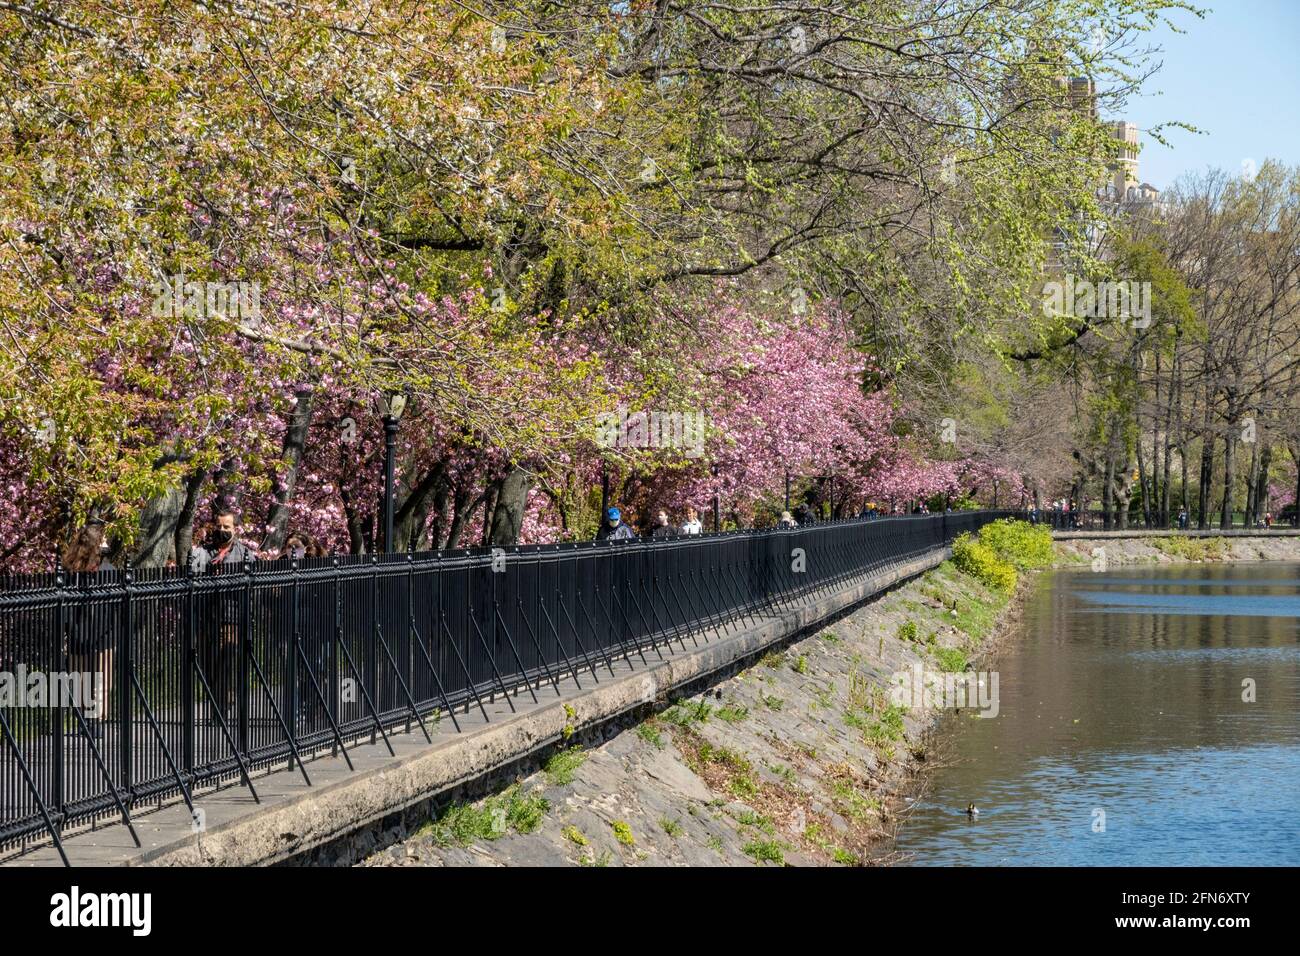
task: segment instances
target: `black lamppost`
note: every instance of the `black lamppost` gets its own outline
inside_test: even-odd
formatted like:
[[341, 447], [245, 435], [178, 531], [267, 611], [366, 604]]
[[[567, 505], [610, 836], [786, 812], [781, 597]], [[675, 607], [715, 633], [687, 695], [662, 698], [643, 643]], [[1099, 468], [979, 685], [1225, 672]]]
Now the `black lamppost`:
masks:
[[605, 517], [609, 507], [609, 484], [607, 463], [603, 456], [601, 459], [601, 495], [600, 520], [602, 523], [607, 519]]
[[785, 474], [784, 505], [785, 512], [790, 512], [790, 500], [791, 478], [790, 472], [786, 469]]
[[406, 396], [399, 392], [381, 392], [378, 402], [379, 410], [384, 424], [385, 438], [383, 520], [383, 552], [392, 553], [394, 549], [394, 494], [395, 442], [400, 420], [406, 406]]

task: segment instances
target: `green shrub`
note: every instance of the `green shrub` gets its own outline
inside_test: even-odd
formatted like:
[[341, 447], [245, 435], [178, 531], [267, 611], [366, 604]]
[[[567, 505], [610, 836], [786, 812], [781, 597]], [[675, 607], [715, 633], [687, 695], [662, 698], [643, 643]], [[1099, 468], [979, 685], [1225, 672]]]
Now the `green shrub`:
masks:
[[1216, 561], [1222, 559], [1229, 543], [1222, 537], [1208, 538], [1168, 537], [1144, 539], [1146, 543], [1153, 546], [1167, 554], [1190, 561]]
[[908, 641], [917, 641], [918, 629], [915, 622], [909, 619], [899, 626], [898, 631], [898, 637], [903, 640]]
[[953, 541], [953, 560], [958, 569], [970, 575], [987, 586], [1003, 593], [1009, 594], [1014, 591], [1017, 581], [1017, 572], [1013, 566], [999, 558], [993, 549], [967, 534], [961, 534]]
[[991, 548], [998, 558], [1020, 570], [1027, 570], [1046, 567], [1052, 564], [1054, 557], [1053, 543], [1050, 531], [1044, 526], [1033, 525], [1027, 522], [1013, 519], [1003, 519], [989, 524], [980, 529], [978, 537], [979, 542]]
[[627, 822], [620, 820], [611, 821], [611, 827], [617, 841], [625, 845], [630, 846], [635, 845], [635, 839], [632, 830]]

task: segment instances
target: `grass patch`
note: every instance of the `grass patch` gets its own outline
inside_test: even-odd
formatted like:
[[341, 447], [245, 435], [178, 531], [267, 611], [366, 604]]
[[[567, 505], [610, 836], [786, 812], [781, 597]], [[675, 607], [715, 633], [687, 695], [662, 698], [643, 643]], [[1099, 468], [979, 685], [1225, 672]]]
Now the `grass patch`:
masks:
[[496, 840], [512, 830], [525, 834], [536, 831], [550, 806], [547, 800], [536, 794], [524, 795], [519, 785], [514, 785], [500, 794], [485, 800], [479, 805], [457, 804], [450, 807], [426, 829], [441, 846], [466, 846], [478, 840]]
[[719, 719], [732, 724], [738, 723], [746, 719], [749, 715], [748, 708], [743, 706], [727, 705], [717, 710], [716, 715]]
[[685, 830], [678, 821], [669, 819], [665, 817], [659, 820], [659, 824], [662, 830], [670, 837], [675, 838], [681, 835]]
[[577, 771], [587, 758], [587, 753], [577, 746], [557, 751], [542, 766], [549, 783], [555, 786], [563, 786], [572, 783], [576, 776]]
[[588, 845], [589, 841], [583, 833], [576, 828], [576, 826], [571, 825], [564, 828], [562, 831], [563, 836], [571, 842], [578, 846], [584, 847]]
[[748, 842], [742, 847], [742, 851], [756, 862], [760, 863], [771, 862], [783, 865], [785, 861], [781, 844], [774, 840], [757, 840]]
[[775, 836], [776, 830], [771, 820], [750, 810], [744, 810], [736, 818], [738, 823], [743, 826], [752, 827], [759, 830], [769, 836]]
[[662, 750], [665, 745], [665, 743], [656, 723], [652, 720], [648, 720], [638, 725], [636, 732], [638, 736], [644, 741], [652, 745], [657, 749]]
[[909, 619], [900, 625], [897, 632], [897, 636], [902, 640], [911, 642], [915, 642], [918, 637], [918, 627], [914, 620]]
[[724, 790], [741, 799], [749, 799], [759, 795], [760, 785], [751, 763], [744, 755], [724, 747], [718, 747], [706, 741], [691, 736], [679, 741], [682, 745], [688, 767], [703, 778], [714, 790]]
[[762, 700], [763, 704], [769, 709], [775, 711], [780, 711], [784, 704], [784, 699], [772, 695], [763, 695]]
[[620, 843], [627, 846], [635, 846], [635, 839], [629, 824], [621, 820], [616, 820], [611, 822], [611, 828], [616, 840]]
[[807, 655], [799, 655], [796, 661], [791, 666], [792, 670], [801, 675], [806, 674], [808, 669]]
[[705, 723], [713, 713], [713, 708], [704, 700], [692, 701], [679, 701], [663, 712], [663, 720], [681, 727], [688, 727], [695, 723]]
[[768, 764], [768, 769], [774, 774], [780, 778], [788, 785], [793, 786], [796, 781], [796, 776], [793, 770], [788, 766], [777, 764]]
[[879, 800], [863, 795], [849, 778], [840, 778], [831, 784], [831, 795], [837, 810], [844, 816], [859, 822], [871, 821], [880, 808]]
[[903, 739], [905, 730], [903, 721], [903, 717], [906, 711], [902, 706], [890, 703], [883, 708], [869, 725], [864, 734], [866, 741], [874, 747], [883, 747]]
[[938, 648], [934, 652], [935, 661], [943, 672], [963, 673], [967, 668], [968, 662], [966, 653], [959, 648]]

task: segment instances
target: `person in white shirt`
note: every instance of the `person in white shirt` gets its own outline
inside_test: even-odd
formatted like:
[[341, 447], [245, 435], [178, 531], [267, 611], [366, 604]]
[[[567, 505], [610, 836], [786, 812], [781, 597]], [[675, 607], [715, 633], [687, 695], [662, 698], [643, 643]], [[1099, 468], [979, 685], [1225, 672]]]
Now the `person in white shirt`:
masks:
[[702, 525], [697, 512], [695, 508], [687, 508], [687, 521], [682, 525], [680, 530], [683, 535], [699, 535], [702, 531]]

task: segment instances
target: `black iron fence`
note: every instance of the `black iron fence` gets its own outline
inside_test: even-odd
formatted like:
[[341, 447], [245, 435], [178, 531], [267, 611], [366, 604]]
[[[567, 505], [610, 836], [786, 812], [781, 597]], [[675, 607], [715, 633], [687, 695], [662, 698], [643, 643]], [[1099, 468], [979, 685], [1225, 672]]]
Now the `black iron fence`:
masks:
[[35, 575], [5, 581], [0, 600], [0, 849], [52, 838], [62, 855], [60, 835], [68, 827], [111, 816], [131, 825], [131, 809], [180, 797], [192, 808], [195, 790], [238, 781], [256, 795], [256, 771], [289, 761], [310, 783], [309, 755], [341, 752], [363, 737], [388, 745], [388, 733], [399, 727], [428, 735], [432, 723], [477, 709], [487, 719], [485, 701], [537, 695], [566, 676], [581, 684], [699, 639], [702, 631], [740, 621], [827, 587], [940, 548], [959, 534], [1013, 513], [985, 511], [827, 523], [786, 530], [737, 532], [652, 542], [604, 542], [274, 562], [198, 575], [173, 570]]
[[[1028, 520], [1049, 525], [1055, 530], [1072, 531], [1151, 530], [1197, 530], [1200, 523], [1195, 515], [1175, 512], [1166, 520], [1157, 515], [1147, 516], [1139, 511], [1126, 512], [1108, 511], [1092, 507], [1084, 509], [1065, 510], [1057, 509], [1027, 510], [1021, 514]], [[1294, 509], [1284, 509], [1276, 516], [1253, 518], [1245, 512], [1234, 512], [1231, 520], [1232, 530], [1242, 530], [1296, 527]], [[1221, 530], [1221, 513], [1216, 511], [1207, 516], [1205, 530]]]

